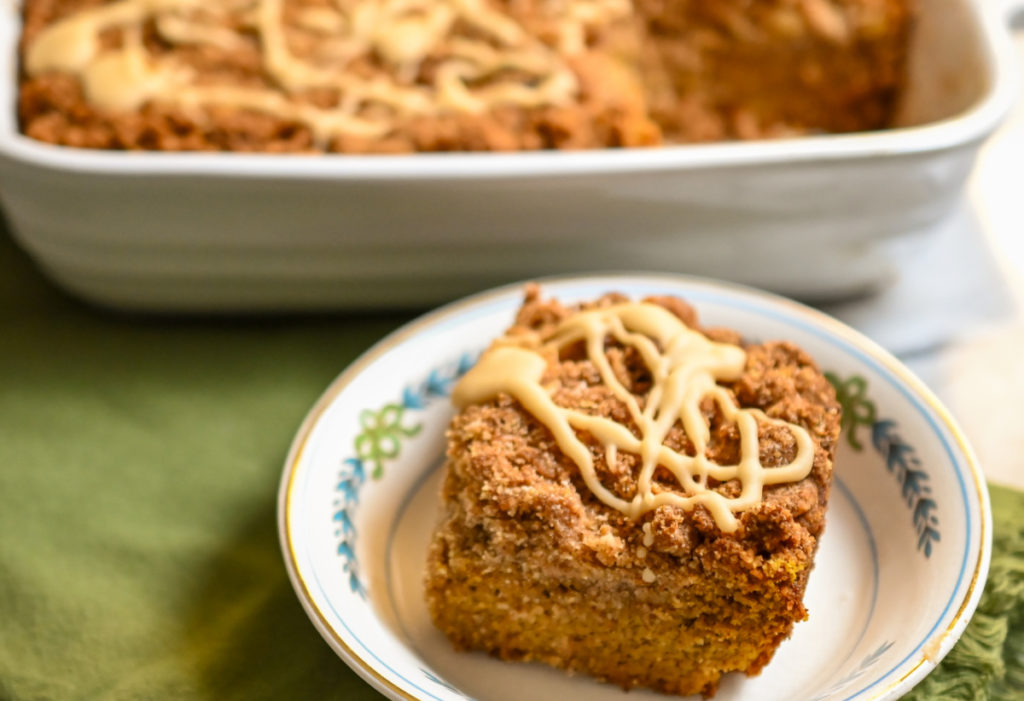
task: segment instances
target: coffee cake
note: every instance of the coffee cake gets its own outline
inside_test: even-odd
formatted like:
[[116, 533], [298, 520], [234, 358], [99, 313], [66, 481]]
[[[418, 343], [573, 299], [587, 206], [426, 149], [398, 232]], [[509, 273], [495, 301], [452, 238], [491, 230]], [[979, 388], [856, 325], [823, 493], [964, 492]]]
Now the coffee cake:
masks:
[[111, 149], [380, 153], [423, 151], [501, 151], [625, 147], [878, 129], [889, 125], [904, 81], [913, 0], [347, 0], [24, 0], [18, 114], [23, 133], [38, 140], [70, 146]]
[[841, 413], [832, 388], [807, 354], [789, 342], [745, 343], [735, 331], [700, 327], [694, 309], [675, 297], [633, 302], [614, 294], [574, 308], [543, 299], [532, 287], [513, 325], [456, 387], [453, 398], [459, 410], [449, 429], [442, 520], [431, 541], [425, 594], [434, 622], [459, 649], [484, 651], [506, 660], [537, 661], [627, 687], [648, 687], [672, 694], [714, 693], [723, 674], [734, 671], [756, 675], [807, 613], [802, 599], [824, 524]]

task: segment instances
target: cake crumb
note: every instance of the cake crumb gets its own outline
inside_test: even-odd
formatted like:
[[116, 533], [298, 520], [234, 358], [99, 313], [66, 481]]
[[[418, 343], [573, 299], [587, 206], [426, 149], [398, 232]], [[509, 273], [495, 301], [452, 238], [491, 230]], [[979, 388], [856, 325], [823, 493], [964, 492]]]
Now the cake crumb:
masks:
[[651, 530], [651, 524], [652, 523], [648, 522], [643, 524], [642, 530], [644, 535], [643, 536], [643, 544], [646, 548], [650, 548], [654, 542], [654, 538], [653, 534]]

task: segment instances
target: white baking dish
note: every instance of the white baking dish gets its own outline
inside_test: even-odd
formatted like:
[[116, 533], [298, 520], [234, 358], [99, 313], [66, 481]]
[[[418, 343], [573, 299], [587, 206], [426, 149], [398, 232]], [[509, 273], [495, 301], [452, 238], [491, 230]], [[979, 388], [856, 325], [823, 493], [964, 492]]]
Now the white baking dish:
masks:
[[10, 2], [0, 5], [0, 199], [16, 238], [56, 282], [84, 298], [113, 307], [178, 311], [330, 308], [431, 304], [495, 282], [551, 273], [616, 268], [687, 272], [735, 280], [806, 298], [837, 297], [877, 287], [899, 270], [899, 262], [885, 258], [883, 244], [892, 237], [922, 235], [956, 203], [979, 146], [1006, 114], [1018, 87], [1004, 4], [983, 0], [921, 0], [921, 17], [913, 39], [911, 79], [900, 128], [879, 132], [773, 141], [571, 153], [465, 154], [354, 157], [106, 152], [53, 147], [19, 135], [15, 115], [19, 8]]

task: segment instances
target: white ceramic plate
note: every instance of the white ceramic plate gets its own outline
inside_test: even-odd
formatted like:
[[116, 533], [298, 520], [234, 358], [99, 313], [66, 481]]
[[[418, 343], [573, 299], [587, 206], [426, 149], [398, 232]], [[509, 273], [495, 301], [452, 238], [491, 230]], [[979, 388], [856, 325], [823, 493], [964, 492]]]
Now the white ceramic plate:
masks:
[[[826, 529], [805, 598], [811, 618], [800, 625], [759, 677], [729, 676], [715, 699], [895, 699], [932, 670], [958, 638], [975, 608], [987, 573], [991, 536], [990, 514], [984, 480], [958, 428], [938, 401], [909, 371], [869, 340], [825, 315], [780, 298], [744, 288], [674, 276], [630, 275], [542, 280], [545, 294], [566, 301], [587, 299], [615, 289], [632, 297], [675, 293], [696, 305], [705, 324], [731, 326], [752, 340], [790, 339], [810, 352], [838, 385], [846, 416]], [[317, 629], [337, 653], [372, 685], [393, 699], [623, 699], [620, 689], [536, 665], [503, 663], [479, 654], [456, 653], [431, 624], [421, 595], [426, 548], [436, 514], [444, 429], [452, 413], [446, 395], [484, 347], [509, 324], [521, 300], [522, 286], [509, 286], [444, 307], [387, 337], [341, 374], [313, 408], [295, 439], [285, 466], [279, 498], [279, 527], [286, 565], [299, 598]], [[651, 692], [634, 691], [630, 699], [664, 698]]]

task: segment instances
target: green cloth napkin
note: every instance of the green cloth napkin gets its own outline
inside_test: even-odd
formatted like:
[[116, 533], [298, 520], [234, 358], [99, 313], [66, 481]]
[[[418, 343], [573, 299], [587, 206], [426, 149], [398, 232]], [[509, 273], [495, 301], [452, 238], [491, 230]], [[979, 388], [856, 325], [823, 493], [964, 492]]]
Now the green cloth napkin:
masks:
[[[285, 452], [306, 411], [342, 367], [408, 316], [366, 316], [187, 320], [128, 316], [96, 311], [56, 291], [0, 230], [0, 698], [13, 700], [90, 699], [346, 699], [350, 701], [378, 698], [323, 642], [301, 609], [286, 576], [276, 539], [275, 497]], [[1024, 681], [1024, 548], [1024, 494], [994, 488], [997, 546], [989, 588], [967, 636], [915, 698], [1010, 699], [1009, 680]]]
[[986, 586], [976, 611], [960, 640], [934, 671], [905, 696], [903, 700], [926, 701], [936, 699], [984, 701], [990, 699], [1021, 701], [1024, 697], [1024, 493], [990, 484], [994, 529], [992, 558]]

